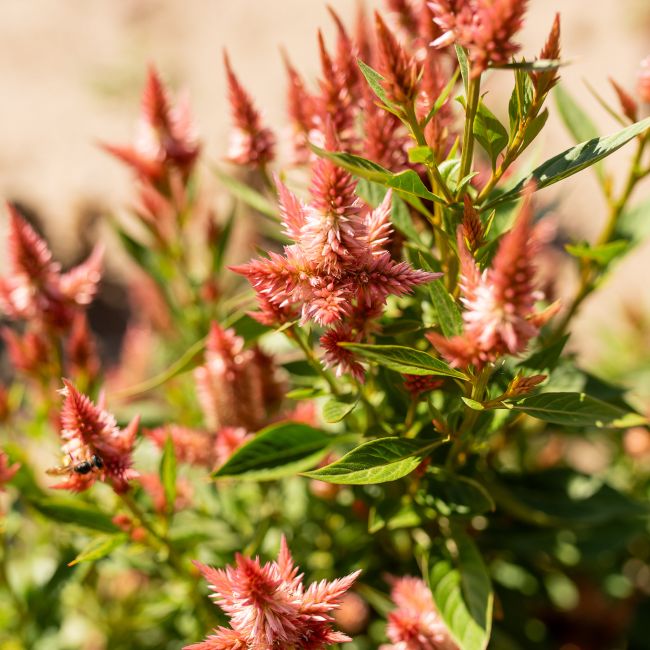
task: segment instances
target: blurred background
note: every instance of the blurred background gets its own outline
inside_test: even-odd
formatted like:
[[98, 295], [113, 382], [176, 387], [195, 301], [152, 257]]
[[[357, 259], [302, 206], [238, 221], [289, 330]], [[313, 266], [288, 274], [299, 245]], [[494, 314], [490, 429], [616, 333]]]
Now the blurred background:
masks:
[[[315, 31], [321, 27], [330, 38], [335, 30], [324, 1], [278, 0], [271, 3], [258, 0], [189, 0], [183, 3], [166, 0], [1, 0], [0, 5], [0, 93], [0, 195], [34, 210], [58, 258], [69, 262], [78, 258], [88, 243], [98, 237], [96, 216], [123, 211], [131, 199], [131, 178], [127, 170], [100, 149], [97, 142], [128, 143], [132, 136], [147, 64], [154, 63], [174, 89], [188, 91], [208, 159], [217, 162], [225, 156], [229, 119], [221, 57], [225, 47], [239, 76], [275, 130], [284, 128], [285, 77], [279, 48], [284, 48], [301, 72], [313, 82], [319, 73]], [[617, 103], [607, 77], [633, 92], [640, 60], [650, 54], [650, 3], [646, 0], [531, 0], [528, 21], [521, 37], [523, 55], [532, 58], [542, 47], [556, 11], [562, 15], [562, 50], [570, 65], [561, 71], [565, 83], [605, 135], [619, 127], [597, 103], [584, 84], [586, 79], [605, 99]], [[601, 292], [586, 304], [574, 329], [574, 340], [588, 364], [598, 359], [600, 340], [631, 303], [640, 312], [650, 312], [650, 282], [640, 281], [650, 273], [650, 244], [645, 243], [618, 265]], [[558, 218], [571, 239], [590, 239], [598, 232], [605, 216], [592, 172], [583, 172], [567, 184], [544, 191], [543, 200], [551, 201], [560, 191], [562, 202]], [[554, 113], [541, 147], [530, 151], [527, 159], [537, 163], [573, 143]], [[495, 71], [488, 83], [488, 103], [497, 114], [505, 114], [510, 73]], [[330, 6], [351, 22], [358, 6], [353, 0], [330, 0]], [[117, 253], [107, 256], [109, 277], [119, 280], [124, 261]], [[607, 162], [615, 174], [617, 161], [632, 154], [629, 146]], [[635, 204], [648, 197], [648, 182], [635, 197]], [[383, 3], [367, 0], [367, 11]], [[4, 229], [7, 215], [3, 213], [0, 223]]]

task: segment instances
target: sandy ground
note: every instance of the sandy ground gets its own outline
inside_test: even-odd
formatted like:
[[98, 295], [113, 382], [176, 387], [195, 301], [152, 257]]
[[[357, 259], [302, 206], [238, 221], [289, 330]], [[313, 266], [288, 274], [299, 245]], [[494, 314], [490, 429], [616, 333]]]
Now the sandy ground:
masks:
[[[278, 48], [283, 45], [305, 75], [313, 79], [318, 73], [315, 34], [320, 25], [328, 36], [334, 33], [322, 0], [237, 0], [0, 0], [0, 195], [12, 199], [22, 199], [35, 206], [46, 219], [46, 231], [60, 257], [74, 256], [78, 243], [68, 227], [77, 220], [81, 204], [92, 202], [112, 210], [128, 201], [130, 194], [129, 174], [96, 146], [97, 141], [128, 142], [131, 136], [146, 64], [153, 61], [173, 86], [188, 89], [209, 159], [216, 160], [224, 156], [228, 119], [220, 51], [227, 47], [235, 68], [274, 126], [283, 125], [284, 76]], [[650, 53], [650, 2], [646, 0], [531, 0], [528, 24], [522, 37], [525, 54], [532, 56], [540, 49], [556, 10], [562, 12], [564, 56], [573, 62], [562, 74], [605, 133], [616, 130], [616, 124], [595, 103], [584, 87], [583, 78], [612, 100], [606, 79], [610, 75], [627, 88], [633, 88], [639, 60]], [[639, 281], [648, 275], [650, 246], [644, 246], [619, 266], [599, 298], [586, 305], [576, 329], [580, 334], [593, 333], [614, 323], [623, 300], [644, 301], [650, 310], [650, 283]], [[589, 238], [596, 233], [604, 217], [595, 182], [586, 171], [579, 181], [563, 187], [562, 220], [576, 237]], [[571, 143], [553, 115], [550, 131], [538, 156], [554, 154]], [[503, 79], [493, 78], [491, 100], [498, 111], [503, 104]], [[356, 3], [351, 0], [330, 0], [330, 4], [345, 17], [354, 15]], [[647, 182], [636, 198], [650, 195]], [[610, 163], [614, 169], [620, 165], [621, 155]], [[381, 3], [367, 2], [368, 9]]]

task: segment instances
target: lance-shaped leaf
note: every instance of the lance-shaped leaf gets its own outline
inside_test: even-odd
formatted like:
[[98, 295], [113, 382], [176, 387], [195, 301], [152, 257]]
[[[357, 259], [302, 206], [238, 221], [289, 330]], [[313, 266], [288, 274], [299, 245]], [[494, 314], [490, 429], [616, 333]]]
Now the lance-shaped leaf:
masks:
[[548, 392], [524, 398], [512, 406], [513, 410], [519, 411], [541, 420], [567, 426], [584, 427], [593, 426], [601, 428], [622, 428], [646, 424], [648, 420], [639, 414], [628, 411], [583, 393], [567, 392], [568, 393]]
[[30, 505], [42, 515], [58, 523], [74, 524], [82, 527], [107, 533], [119, 533], [120, 529], [113, 522], [111, 516], [93, 507], [74, 500], [55, 497], [29, 500]]
[[575, 257], [595, 262], [603, 266], [607, 266], [610, 262], [626, 253], [630, 247], [630, 243], [625, 240], [617, 240], [593, 246], [585, 243], [581, 244], [568, 244], [564, 247], [568, 253]]
[[437, 375], [450, 377], [463, 380], [469, 380], [465, 374], [452, 368], [446, 363], [425, 352], [403, 346], [389, 345], [379, 345], [348, 343], [341, 343], [340, 345], [369, 361], [373, 362], [402, 374], [427, 375]]
[[492, 622], [493, 594], [489, 575], [479, 552], [473, 542], [464, 534], [456, 530], [453, 537], [458, 553], [456, 567], [447, 559], [440, 560], [433, 565], [429, 575], [429, 583], [436, 606], [454, 640], [462, 650], [485, 650], [489, 641]]
[[483, 210], [489, 209], [498, 204], [516, 199], [530, 183], [534, 181], [537, 191], [567, 178], [593, 165], [616, 151], [628, 142], [650, 128], [650, 117], [608, 136], [591, 139], [567, 150], [553, 157], [538, 167], [526, 177], [517, 183], [515, 187], [481, 208]]
[[333, 444], [342, 439], [304, 424], [288, 421], [275, 424], [262, 430], [252, 439], [237, 450], [212, 476], [217, 479], [228, 478], [236, 478], [242, 480], [274, 480], [304, 471], [316, 465], [326, 454]]
[[386, 81], [381, 74], [358, 58], [357, 63], [363, 75], [370, 87], [378, 98], [380, 99], [385, 108], [394, 114], [399, 115], [399, 110], [388, 98], [382, 83]]
[[96, 561], [110, 555], [116, 549], [128, 541], [128, 535], [124, 534], [119, 534], [104, 538], [102, 537], [94, 540], [80, 553], [76, 556], [74, 560], [68, 563], [68, 566], [73, 566], [81, 562]]
[[213, 172], [219, 179], [224, 186], [237, 198], [257, 211], [273, 220], [279, 222], [280, 218], [279, 211], [276, 206], [263, 195], [250, 187], [250, 186], [236, 179], [217, 167], [213, 167]]
[[337, 423], [344, 419], [355, 407], [358, 402], [358, 398], [354, 396], [348, 395], [335, 398], [332, 398], [324, 404], [322, 413], [324, 421], [328, 423]]
[[174, 445], [171, 435], [168, 435], [164, 445], [159, 468], [159, 475], [164, 492], [167, 511], [169, 514], [173, 513], [176, 499], [176, 493], [177, 465]]
[[436, 311], [437, 321], [445, 337], [449, 338], [462, 333], [463, 327], [463, 323], [461, 313], [456, 302], [446, 289], [440, 280], [435, 280], [428, 285], [434, 309]]
[[493, 169], [496, 165], [497, 157], [501, 153], [508, 143], [509, 137], [507, 131], [497, 118], [487, 107], [482, 101], [480, 101], [473, 127], [473, 132], [478, 142], [488, 155], [492, 164]]
[[338, 460], [326, 466], [303, 474], [308, 477], [331, 483], [361, 485], [382, 483], [396, 480], [405, 476], [416, 469], [428, 452], [440, 444], [442, 440], [437, 441], [388, 437], [369, 441], [355, 448]]

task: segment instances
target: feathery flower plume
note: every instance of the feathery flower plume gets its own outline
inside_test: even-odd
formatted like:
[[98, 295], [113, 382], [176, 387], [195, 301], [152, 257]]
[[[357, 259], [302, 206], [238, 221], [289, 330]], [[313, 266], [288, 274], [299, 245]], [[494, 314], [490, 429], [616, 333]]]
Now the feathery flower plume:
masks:
[[8, 327], [3, 327], [1, 331], [2, 338], [6, 346], [7, 354], [13, 368], [29, 377], [40, 378], [50, 377], [53, 363], [53, 356], [52, 343], [39, 333], [28, 330], [20, 336]]
[[[546, 60], [560, 60], [560, 37], [561, 31], [560, 18], [560, 14], [556, 13], [552, 27], [546, 42], [540, 53], [539, 59]], [[560, 78], [558, 68], [546, 71], [530, 73], [537, 97], [544, 97], [558, 82]]]
[[294, 163], [298, 164], [308, 162], [310, 155], [308, 144], [309, 134], [316, 126], [317, 100], [308, 92], [303, 79], [294, 67], [284, 52], [282, 54], [288, 78], [287, 101], [287, 111], [293, 127], [293, 141]]
[[250, 96], [240, 83], [231, 66], [228, 55], [224, 52], [224, 64], [226, 72], [228, 89], [228, 97], [235, 128], [231, 133], [228, 157], [232, 162], [242, 165], [264, 166], [273, 160], [275, 156], [275, 136], [269, 128], [263, 127], [260, 115], [254, 105]]
[[368, 28], [369, 23], [363, 2], [358, 2], [355, 23], [355, 42], [358, 49], [360, 59], [369, 65], [373, 66], [374, 60], [374, 50], [370, 32]]
[[391, 643], [381, 645], [379, 650], [458, 650], [458, 646], [453, 641], [447, 628], [435, 606], [430, 591], [422, 579], [409, 576], [405, 576], [394, 580], [391, 592], [391, 597], [397, 608], [388, 614], [388, 624], [386, 633]]
[[178, 512], [190, 506], [192, 502], [192, 496], [193, 492], [191, 483], [183, 478], [176, 479], [176, 497], [172, 508], [170, 508], [160, 476], [156, 473], [143, 474], [138, 477], [138, 481], [152, 500], [155, 511], [163, 514], [171, 510]]
[[[132, 454], [140, 418], [135, 417], [124, 430], [119, 428], [113, 415], [104, 410], [103, 405], [96, 405], [86, 396], [81, 393], [68, 381], [63, 379], [64, 387], [60, 392], [65, 399], [61, 413], [61, 429], [62, 449], [65, 464], [70, 470], [65, 480], [51, 487], [58, 489], [66, 489], [76, 492], [86, 491], [99, 478], [110, 483], [116, 493], [123, 493], [129, 490], [129, 481], [139, 475], [132, 467]], [[101, 467], [96, 464], [87, 472], [78, 472], [73, 469], [82, 463], [90, 463], [95, 456], [101, 460]]]
[[355, 359], [354, 354], [345, 348], [340, 346], [339, 343], [354, 342], [358, 342], [360, 339], [359, 335], [354, 333], [352, 327], [346, 324], [340, 324], [327, 330], [320, 338], [320, 344], [323, 349], [324, 355], [323, 363], [325, 367], [333, 369], [337, 377], [347, 373], [363, 383], [365, 375], [365, 370], [361, 364]]
[[478, 77], [490, 64], [501, 65], [506, 64], [521, 47], [511, 40], [522, 26], [528, 0], [433, 0], [429, 5], [434, 13], [434, 21], [444, 33], [431, 44], [435, 47], [445, 47], [455, 42], [468, 49], [470, 61], [472, 65], [471, 74], [472, 78]]
[[143, 433], [160, 448], [164, 447], [166, 440], [171, 437], [176, 458], [179, 463], [201, 466], [211, 469], [215, 467], [215, 442], [214, 435], [206, 431], [190, 428], [175, 424], [168, 424], [152, 429], [145, 429]]
[[60, 265], [53, 261], [52, 255], [46, 243], [22, 217], [11, 204], [7, 204], [10, 217], [9, 230], [8, 256], [9, 276], [0, 279], [0, 311], [13, 320], [35, 321], [47, 328], [65, 329], [70, 325], [76, 312], [90, 303], [95, 295], [101, 275], [102, 246], [97, 246], [85, 262], [65, 273], [61, 273]]
[[433, 376], [429, 376], [411, 375], [407, 374], [403, 375], [404, 387], [411, 395], [416, 396], [426, 393], [441, 387], [443, 385], [444, 381]]
[[463, 367], [471, 364], [480, 367], [504, 354], [518, 355], [525, 349], [530, 339], [537, 335], [541, 326], [555, 313], [556, 308], [539, 313], [534, 311], [534, 305], [538, 295], [533, 286], [535, 271], [533, 263], [538, 244], [532, 229], [532, 210], [529, 190], [514, 227], [503, 238], [490, 268], [481, 273], [464, 240], [462, 225], [458, 231], [458, 246], [461, 268], [460, 286], [464, 308], [463, 317], [465, 327], [462, 335], [447, 339], [434, 332], [427, 333], [427, 337], [443, 356], [453, 365]]
[[335, 61], [334, 60], [335, 67], [353, 102], [357, 103], [361, 95], [362, 83], [362, 76], [357, 61], [359, 54], [357, 47], [348, 33], [342, 21], [336, 12], [328, 5], [328, 11], [335, 23], [337, 30], [337, 41]]
[[9, 466], [9, 459], [6, 453], [0, 450], [0, 491], [4, 491], [4, 486], [11, 481], [14, 476], [18, 471], [20, 467], [20, 463], [15, 463]]
[[414, 38], [418, 36], [419, 26], [419, 16], [410, 0], [387, 0], [387, 6], [389, 11], [395, 14], [399, 25], [406, 33], [410, 38]]
[[66, 343], [66, 354], [69, 370], [74, 377], [82, 377], [85, 382], [91, 382], [98, 377], [100, 369], [100, 361], [97, 352], [96, 342], [90, 330], [86, 313], [80, 312], [75, 315], [71, 328], [70, 335]]
[[297, 650], [321, 650], [332, 644], [348, 642], [350, 638], [332, 628], [333, 617], [330, 613], [339, 607], [341, 599], [350, 588], [360, 572], [329, 582], [324, 580], [305, 588], [298, 568], [294, 564], [284, 536], [277, 561], [261, 564], [259, 558], [252, 559], [237, 554], [234, 567], [215, 569], [198, 562], [194, 563], [207, 580], [215, 601], [229, 617], [231, 628], [219, 627], [204, 642], [187, 646], [184, 650], [271, 650], [278, 648]]
[[375, 24], [378, 47], [378, 70], [385, 79], [384, 86], [388, 98], [393, 102], [401, 106], [407, 105], [415, 99], [417, 92], [417, 85], [421, 70], [420, 66], [413, 56], [408, 55], [384, 22], [379, 13], [375, 11]]
[[225, 427], [241, 427], [250, 432], [256, 431], [266, 423], [270, 412], [277, 406], [278, 394], [277, 382], [272, 361], [260, 352], [252, 349], [245, 350], [243, 338], [237, 336], [232, 329], [225, 330], [213, 322], [208, 338], [205, 355], [206, 365], [195, 369], [195, 379], [199, 398], [207, 425], [215, 431]]
[[463, 235], [469, 247], [469, 251], [476, 251], [484, 242], [484, 228], [477, 211], [474, 207], [469, 196], [465, 195], [464, 200], [464, 209], [462, 225]]
[[141, 108], [133, 144], [129, 146], [102, 144], [103, 148], [134, 169], [140, 178], [157, 186], [163, 182], [168, 169], [177, 169], [185, 179], [190, 174], [200, 151], [200, 147], [191, 115], [188, 99], [185, 97], [174, 106], [170, 103], [169, 94], [154, 66], [150, 66], [142, 97]]
[[637, 85], [637, 93], [640, 99], [643, 103], [650, 104], [650, 55], [641, 62]]

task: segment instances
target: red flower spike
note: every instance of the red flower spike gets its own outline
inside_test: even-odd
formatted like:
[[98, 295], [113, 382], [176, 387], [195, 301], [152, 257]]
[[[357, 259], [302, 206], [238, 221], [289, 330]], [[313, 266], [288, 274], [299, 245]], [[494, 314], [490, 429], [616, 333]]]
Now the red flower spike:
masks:
[[401, 28], [412, 38], [418, 37], [419, 21], [419, 17], [410, 0], [387, 0], [387, 4], [388, 10], [395, 14]]
[[375, 11], [375, 25], [377, 37], [379, 62], [378, 70], [385, 79], [384, 86], [387, 95], [390, 100], [398, 105], [403, 106], [409, 103], [416, 97], [418, 80], [421, 72], [421, 67], [412, 56], [408, 55], [388, 28], [379, 14]]
[[263, 166], [272, 161], [275, 156], [275, 137], [270, 129], [263, 127], [260, 115], [254, 105], [250, 96], [240, 83], [231, 66], [227, 53], [224, 52], [224, 64], [226, 72], [230, 108], [235, 127], [231, 134], [228, 157], [233, 162], [240, 165]]
[[638, 118], [638, 105], [635, 99], [613, 79], [610, 76], [609, 81], [617, 95], [623, 114], [632, 122], [636, 122]]
[[70, 335], [66, 344], [66, 355], [71, 374], [84, 377], [85, 381], [93, 381], [99, 373], [100, 367], [100, 361], [97, 352], [96, 342], [90, 330], [87, 317], [85, 313], [80, 312], [76, 314], [72, 324]]
[[60, 391], [65, 399], [61, 413], [61, 428], [62, 450], [65, 460], [71, 467], [85, 461], [91, 461], [94, 455], [102, 460], [102, 467], [97, 467], [85, 474], [70, 472], [66, 480], [52, 487], [59, 489], [68, 489], [74, 491], [83, 491], [91, 487], [97, 478], [110, 482], [116, 493], [123, 493], [129, 490], [129, 481], [138, 475], [132, 468], [132, 454], [139, 422], [138, 416], [123, 430], [118, 427], [114, 417], [100, 405], [93, 404], [89, 398], [78, 391], [70, 381], [63, 380], [65, 388]]
[[144, 434], [156, 444], [159, 448], [163, 448], [167, 439], [171, 437], [176, 458], [179, 463], [184, 463], [213, 469], [216, 463], [215, 442], [214, 434], [202, 430], [194, 429], [174, 424], [169, 424], [153, 429], [145, 429]]
[[[560, 35], [561, 31], [560, 20], [560, 15], [558, 12], [555, 16], [551, 31], [543, 48], [538, 57], [543, 60], [560, 60]], [[531, 72], [531, 76], [537, 97], [545, 96], [558, 82], [560, 78], [558, 69], [540, 72]]]
[[187, 646], [184, 650], [244, 649], [259, 648], [292, 648], [296, 650], [321, 650], [332, 644], [350, 641], [349, 637], [332, 629], [333, 618], [331, 612], [339, 606], [341, 599], [361, 572], [356, 572], [338, 580], [313, 583], [305, 590], [284, 538], [277, 561], [262, 565], [258, 558], [252, 559], [236, 555], [235, 566], [220, 570], [195, 562], [197, 567], [208, 582], [216, 602], [230, 618], [231, 629], [220, 627], [203, 643]]
[[339, 343], [354, 342], [358, 342], [359, 338], [353, 332], [351, 327], [344, 325], [340, 325], [327, 330], [320, 338], [320, 344], [324, 351], [324, 366], [335, 370], [336, 377], [345, 374], [349, 374], [362, 383], [365, 381], [365, 369], [356, 359], [353, 353], [343, 347], [339, 346]]
[[637, 93], [640, 100], [646, 104], [650, 104], [650, 55], [641, 62], [637, 85]]
[[335, 67], [353, 102], [356, 103], [360, 97], [362, 80], [360, 70], [357, 64], [359, 54], [356, 46], [347, 32], [343, 23], [337, 13], [328, 5], [328, 11], [336, 24], [337, 32], [337, 45], [335, 61]]
[[381, 645], [379, 650], [458, 650], [458, 646], [454, 643], [448, 630], [434, 604], [430, 591], [422, 579], [413, 577], [407, 576], [393, 580], [391, 598], [398, 607], [388, 614], [388, 624], [386, 633], [391, 643]]

